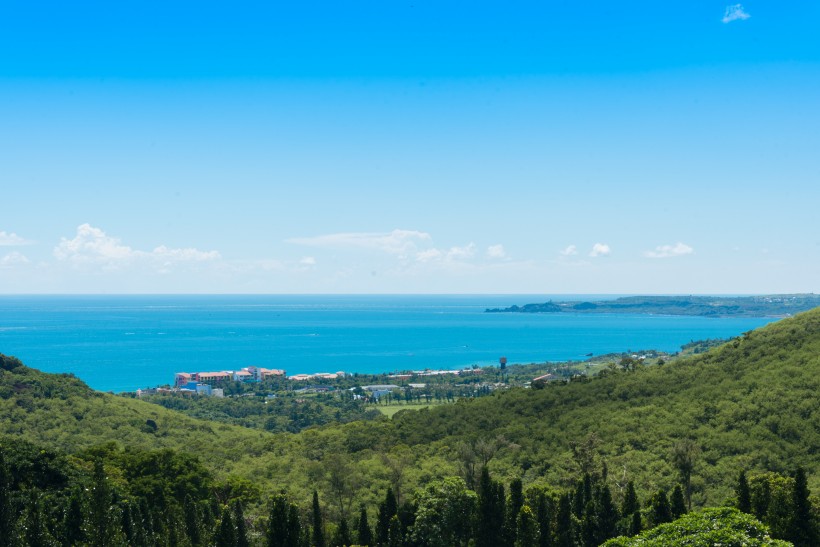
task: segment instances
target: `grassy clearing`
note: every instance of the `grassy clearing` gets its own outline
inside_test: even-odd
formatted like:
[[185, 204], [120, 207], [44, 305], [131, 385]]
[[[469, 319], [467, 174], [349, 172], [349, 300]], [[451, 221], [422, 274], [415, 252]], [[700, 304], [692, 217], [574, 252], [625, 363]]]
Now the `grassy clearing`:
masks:
[[403, 403], [401, 404], [394, 404], [383, 406], [378, 404], [375, 408], [391, 419], [394, 414], [402, 410], [419, 410], [447, 403]]

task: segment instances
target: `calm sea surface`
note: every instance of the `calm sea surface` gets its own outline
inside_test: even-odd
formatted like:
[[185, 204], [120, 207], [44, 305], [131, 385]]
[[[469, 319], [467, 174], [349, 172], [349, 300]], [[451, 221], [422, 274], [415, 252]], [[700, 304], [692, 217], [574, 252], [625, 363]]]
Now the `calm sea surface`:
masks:
[[474, 364], [496, 364], [500, 356], [506, 356], [511, 364], [582, 359], [585, 354], [645, 349], [676, 351], [689, 340], [734, 336], [773, 321], [768, 318], [708, 318], [637, 315], [512, 314], [485, 314], [485, 308], [554, 300], [597, 299], [602, 295], [572, 296], [519, 295], [485, 296], [229, 296], [0, 296], [0, 353], [17, 356], [27, 365], [48, 372], [73, 372], [95, 389], [121, 391], [173, 382], [174, 372], [230, 370], [252, 365], [286, 369], [288, 374], [339, 371], [373, 373], [426, 368], [458, 368]]

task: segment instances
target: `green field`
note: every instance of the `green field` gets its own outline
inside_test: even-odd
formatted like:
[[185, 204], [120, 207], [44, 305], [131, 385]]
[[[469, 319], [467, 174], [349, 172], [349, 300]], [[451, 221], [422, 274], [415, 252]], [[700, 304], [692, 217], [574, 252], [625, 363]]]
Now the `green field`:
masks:
[[390, 419], [398, 412], [402, 410], [419, 410], [436, 406], [440, 406], [448, 403], [407, 403], [405, 404], [393, 404], [385, 406], [378, 405], [374, 407]]

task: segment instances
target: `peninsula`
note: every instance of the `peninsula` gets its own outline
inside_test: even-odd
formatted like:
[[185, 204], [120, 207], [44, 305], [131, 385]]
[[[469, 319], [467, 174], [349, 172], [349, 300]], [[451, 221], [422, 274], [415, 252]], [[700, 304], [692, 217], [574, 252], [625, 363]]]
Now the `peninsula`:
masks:
[[747, 296], [637, 296], [622, 297], [612, 300], [586, 301], [565, 301], [525, 304], [521, 306], [515, 305], [505, 308], [486, 309], [485, 313], [560, 313], [564, 312], [579, 313], [630, 313], [716, 317], [785, 317], [820, 306], [820, 295], [808, 294], [790, 294]]

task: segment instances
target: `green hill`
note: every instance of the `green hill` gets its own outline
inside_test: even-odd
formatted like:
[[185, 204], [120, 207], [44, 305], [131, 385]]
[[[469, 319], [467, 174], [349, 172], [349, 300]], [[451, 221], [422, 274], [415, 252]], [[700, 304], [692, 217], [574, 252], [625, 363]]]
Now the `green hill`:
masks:
[[461, 474], [471, 484], [485, 460], [494, 477], [506, 480], [522, 476], [524, 483], [546, 482], [556, 487], [569, 486], [584, 469], [598, 469], [605, 463], [614, 489], [633, 479], [641, 493], [672, 487], [679, 480], [673, 453], [686, 451], [693, 464], [692, 479], [694, 505], [717, 504], [731, 495], [731, 485], [741, 469], [786, 472], [802, 464], [816, 490], [820, 465], [820, 312], [820, 308], [770, 325], [706, 353], [662, 366], [606, 374], [599, 378], [529, 390], [519, 389], [427, 410], [398, 412], [393, 418], [308, 429], [298, 434], [272, 434], [192, 418], [140, 401], [94, 392], [72, 376], [46, 374], [24, 367], [15, 358], [3, 357], [0, 368], [0, 432], [71, 453], [111, 441], [144, 449], [171, 448], [196, 455], [219, 476], [236, 475], [252, 480], [267, 494], [285, 486], [300, 500], [307, 501], [313, 488], [335, 499], [374, 504], [389, 484], [403, 496], [431, 480]]

